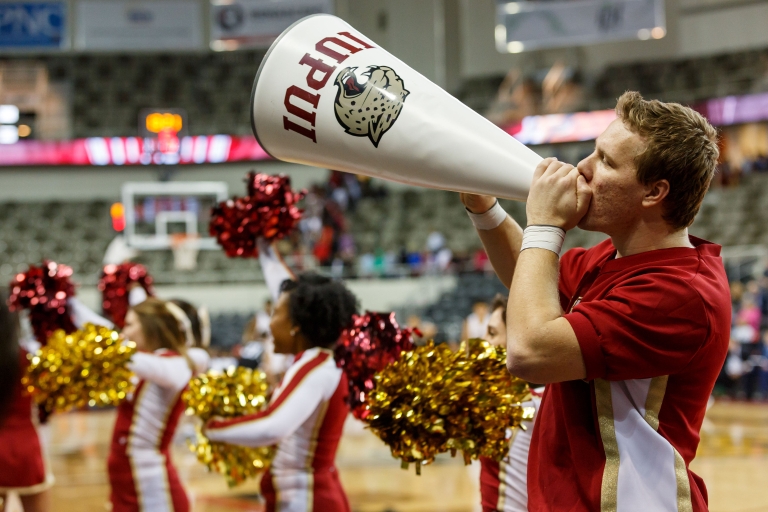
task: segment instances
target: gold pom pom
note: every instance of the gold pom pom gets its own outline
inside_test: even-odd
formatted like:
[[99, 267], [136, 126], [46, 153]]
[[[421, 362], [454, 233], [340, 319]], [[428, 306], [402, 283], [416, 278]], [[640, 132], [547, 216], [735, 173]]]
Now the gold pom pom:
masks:
[[[230, 418], [246, 415], [262, 411], [267, 405], [266, 397], [268, 389], [266, 374], [241, 367], [231, 367], [222, 374], [211, 371], [192, 380], [184, 393], [183, 398], [187, 406], [187, 414], [198, 416], [205, 423], [215, 416]], [[274, 456], [275, 447], [265, 447], [251, 448], [209, 441], [198, 425], [196, 442], [190, 444], [190, 448], [197, 456], [198, 460], [206, 465], [208, 469], [222, 474], [231, 488], [250, 478], [256, 476], [264, 471]]]
[[130, 380], [132, 373], [125, 367], [136, 350], [135, 344], [123, 341], [117, 332], [106, 327], [87, 324], [82, 329], [67, 335], [63, 330], [56, 330], [47, 342], [36, 354], [30, 356], [30, 364], [22, 381], [27, 392], [48, 411], [63, 412], [88, 406], [113, 406], [119, 404], [134, 389]]
[[414, 462], [419, 475], [421, 465], [432, 463], [437, 454], [450, 451], [454, 455], [460, 450], [466, 463], [481, 456], [501, 460], [509, 451], [508, 429], [523, 428], [522, 422], [533, 418], [533, 408], [522, 407], [521, 403], [529, 398], [530, 393], [526, 382], [511, 376], [506, 369], [506, 351], [481, 340], [468, 340], [455, 354], [445, 345], [428, 344], [401, 355], [399, 360], [389, 365], [376, 375], [376, 385], [368, 400], [369, 414], [365, 421], [374, 433], [390, 447], [393, 457], [401, 459], [403, 468]]

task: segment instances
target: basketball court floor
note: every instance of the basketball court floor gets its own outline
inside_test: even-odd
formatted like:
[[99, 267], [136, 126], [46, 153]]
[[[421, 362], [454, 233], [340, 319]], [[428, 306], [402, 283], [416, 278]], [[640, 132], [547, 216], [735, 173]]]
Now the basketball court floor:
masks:
[[[413, 468], [402, 470], [398, 461], [392, 459], [387, 448], [358, 422], [350, 419], [336, 460], [353, 512], [478, 512], [478, 468], [476, 463], [468, 467], [458, 460], [446, 457], [422, 469], [422, 476], [416, 476]], [[702, 442], [693, 469], [705, 479], [708, 486], [711, 512], [768, 512], [768, 404], [716, 402], [709, 412], [702, 433]], [[53, 499], [55, 512], [99, 512], [108, 510], [108, 483], [105, 466], [114, 419], [112, 410], [54, 416], [49, 427], [52, 468], [56, 478]], [[190, 425], [182, 428], [174, 450], [174, 460], [193, 500], [195, 512], [259, 512], [263, 510], [259, 500], [257, 482], [249, 482], [230, 491], [220, 475], [207, 473], [188, 450], [182, 437], [193, 429]], [[9, 510], [17, 512], [13, 501]]]

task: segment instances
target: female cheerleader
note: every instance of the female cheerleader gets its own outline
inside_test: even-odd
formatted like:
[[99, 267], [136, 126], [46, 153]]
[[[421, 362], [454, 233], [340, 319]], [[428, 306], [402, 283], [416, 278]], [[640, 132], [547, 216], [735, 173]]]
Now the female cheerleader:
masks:
[[[25, 512], [44, 512], [50, 510], [50, 490], [55, 480], [49, 468], [44, 442], [39, 430], [41, 426], [38, 417], [39, 408], [33, 405], [31, 398], [22, 392], [21, 378], [29, 363], [26, 350], [19, 346], [19, 330], [18, 317], [7, 307], [7, 297], [3, 294], [0, 298], [0, 381], [0, 392], [5, 396], [5, 400], [0, 400], [0, 494], [1, 502], [7, 502], [4, 498], [11, 490], [19, 495]], [[87, 322], [112, 327], [112, 323], [96, 314], [73, 297], [69, 299], [70, 314], [75, 325], [80, 328]]]
[[38, 431], [37, 407], [33, 405], [31, 397], [24, 395], [20, 377], [29, 363], [26, 351], [19, 347], [18, 340], [19, 327], [18, 318], [7, 306], [7, 297], [0, 293], [0, 351], [3, 357], [2, 368], [10, 373], [0, 375], [3, 385], [2, 393], [7, 396], [0, 411], [0, 509], [5, 510], [7, 506], [7, 494], [12, 491], [19, 495], [25, 512], [47, 512], [51, 506], [49, 489], [53, 484], [53, 476], [49, 469], [44, 451], [43, 441]]
[[294, 280], [281, 280], [290, 274], [277, 259], [267, 266], [277, 271], [268, 271], [262, 258], [262, 266], [271, 289], [281, 281], [280, 292], [270, 324], [276, 353], [295, 354], [295, 360], [286, 373], [282, 383], [273, 394], [269, 407], [264, 412], [232, 419], [213, 419], [206, 425], [205, 434], [213, 441], [256, 447], [277, 444], [277, 455], [261, 482], [262, 493], [266, 501], [266, 512], [348, 512], [350, 508], [334, 463], [336, 451], [349, 410], [345, 400], [348, 386], [344, 374], [336, 365], [331, 349], [344, 329], [350, 325], [357, 309], [356, 298], [342, 283], [311, 273], [301, 274]]
[[205, 371], [208, 363], [207, 353], [202, 349], [186, 347], [196, 344], [190, 320], [179, 307], [152, 297], [128, 310], [123, 336], [137, 344], [138, 352], [133, 356], [129, 366], [139, 380], [133, 395], [119, 406], [108, 463], [113, 512], [189, 512], [189, 501], [170, 458], [169, 448], [184, 407], [180, 396], [194, 374]]
[[[518, 429], [513, 430], [509, 451], [506, 457], [500, 462], [486, 458], [480, 458], [481, 466], [480, 483], [482, 508], [483, 512], [528, 512], [527, 475], [528, 454], [535, 421], [535, 415], [533, 421], [526, 423], [526, 430]], [[506, 347], [507, 336], [506, 321], [507, 298], [497, 294], [492, 303], [492, 313], [489, 320], [486, 339], [491, 345]], [[531, 390], [532, 400], [523, 403], [522, 407], [534, 407], [538, 411], [544, 387]]]
[[15, 317], [10, 311], [7, 305], [7, 298], [5, 293], [0, 292], [0, 327], [0, 426], [9, 406], [15, 400], [16, 380], [22, 378], [19, 366], [19, 350]]

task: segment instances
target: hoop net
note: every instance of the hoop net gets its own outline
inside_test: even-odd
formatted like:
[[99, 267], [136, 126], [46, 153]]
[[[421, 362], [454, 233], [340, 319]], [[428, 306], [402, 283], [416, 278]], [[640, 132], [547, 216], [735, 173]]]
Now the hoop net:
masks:
[[183, 233], [171, 234], [171, 248], [173, 252], [174, 260], [174, 268], [177, 270], [195, 270], [197, 266], [197, 258], [200, 247], [199, 235], [190, 235]]

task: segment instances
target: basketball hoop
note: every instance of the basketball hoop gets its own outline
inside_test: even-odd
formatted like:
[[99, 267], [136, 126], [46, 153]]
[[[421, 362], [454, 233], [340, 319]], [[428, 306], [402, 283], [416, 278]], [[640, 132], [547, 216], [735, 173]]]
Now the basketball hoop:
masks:
[[191, 271], [196, 269], [197, 265], [197, 258], [200, 248], [200, 240], [198, 235], [191, 235], [184, 233], [178, 233], [170, 235], [170, 243], [174, 258], [174, 268], [177, 270]]

